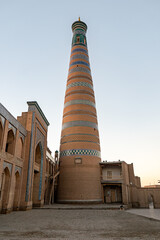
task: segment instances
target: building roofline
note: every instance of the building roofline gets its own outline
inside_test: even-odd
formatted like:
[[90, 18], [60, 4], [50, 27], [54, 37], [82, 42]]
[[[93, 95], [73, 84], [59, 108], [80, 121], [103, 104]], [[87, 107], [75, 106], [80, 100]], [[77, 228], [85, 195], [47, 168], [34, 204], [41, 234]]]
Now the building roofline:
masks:
[[48, 127], [50, 125], [42, 110], [39, 105], [36, 101], [27, 101], [28, 106], [35, 106], [38, 111], [43, 119], [47, 125]]

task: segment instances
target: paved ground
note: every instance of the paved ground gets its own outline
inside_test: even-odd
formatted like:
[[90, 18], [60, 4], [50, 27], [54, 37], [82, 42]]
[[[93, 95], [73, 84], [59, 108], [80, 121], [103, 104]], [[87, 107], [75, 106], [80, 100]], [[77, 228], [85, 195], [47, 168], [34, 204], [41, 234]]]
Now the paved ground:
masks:
[[48, 239], [67, 240], [69, 239], [74, 240], [100, 240], [109, 239], [118, 240], [122, 239], [125, 240], [129, 239], [136, 240], [145, 239], [149, 240], [160, 239], [160, 221], [148, 219], [134, 214], [129, 213], [126, 211], [115, 210], [93, 209], [75, 209], [77, 208], [69, 209], [53, 209], [55, 208], [48, 209], [42, 208], [44, 209], [36, 209], [25, 212], [13, 212], [9, 214], [5, 215], [0, 214], [0, 239], [6, 240], [21, 240], [19, 239], [27, 240], [31, 239], [36, 240], [44, 240]]
[[138, 215], [146, 217], [151, 219], [155, 219], [160, 221], [160, 209], [129, 209], [131, 210], [127, 210], [127, 212]]

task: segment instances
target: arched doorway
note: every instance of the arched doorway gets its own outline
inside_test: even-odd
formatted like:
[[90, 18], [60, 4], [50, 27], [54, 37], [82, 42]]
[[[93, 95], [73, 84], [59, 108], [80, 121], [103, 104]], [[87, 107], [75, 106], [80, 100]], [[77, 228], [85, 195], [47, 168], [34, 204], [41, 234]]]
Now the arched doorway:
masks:
[[10, 186], [10, 182], [11, 178], [9, 169], [8, 168], [7, 166], [4, 170], [3, 177], [2, 182], [3, 180], [2, 193], [2, 211], [5, 211], [7, 208], [9, 198]]
[[23, 152], [23, 141], [21, 137], [18, 139], [17, 150], [17, 156], [18, 158], [22, 158]]
[[8, 133], [7, 138], [6, 147], [5, 151], [13, 155], [14, 153], [14, 141], [15, 143], [14, 139], [14, 135], [13, 130], [9, 130]]
[[34, 171], [34, 176], [33, 187], [33, 191], [32, 198], [33, 206], [38, 206], [39, 204], [39, 192], [40, 180], [41, 166], [42, 156], [43, 158], [42, 152], [41, 143], [39, 143], [36, 148], [35, 153]]
[[14, 196], [13, 209], [16, 210], [18, 209], [19, 205], [19, 200], [20, 186], [20, 175], [18, 171], [15, 173], [15, 187]]
[[149, 209], [153, 209], [154, 207], [154, 199], [152, 194], [150, 194], [149, 197]]

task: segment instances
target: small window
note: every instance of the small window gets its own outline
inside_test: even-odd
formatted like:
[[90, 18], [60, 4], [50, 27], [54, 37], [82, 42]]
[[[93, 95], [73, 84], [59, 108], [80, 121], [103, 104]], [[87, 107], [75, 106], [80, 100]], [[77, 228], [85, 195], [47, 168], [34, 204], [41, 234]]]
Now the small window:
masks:
[[75, 164], [82, 164], [82, 158], [75, 158]]
[[79, 44], [80, 40], [80, 37], [77, 37], [77, 41]]
[[112, 179], [112, 171], [107, 171], [107, 177], [108, 179]]

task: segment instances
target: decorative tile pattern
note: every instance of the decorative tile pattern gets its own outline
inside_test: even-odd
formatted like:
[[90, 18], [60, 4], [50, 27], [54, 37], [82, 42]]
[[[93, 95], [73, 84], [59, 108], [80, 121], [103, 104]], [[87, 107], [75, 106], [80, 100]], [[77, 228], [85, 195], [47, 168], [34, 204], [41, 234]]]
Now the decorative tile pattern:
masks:
[[21, 167], [15, 166], [15, 174], [18, 170], [19, 174], [20, 176], [21, 174], [21, 169], [22, 171]]
[[40, 172], [40, 176], [39, 189], [39, 200], [41, 200], [42, 185], [42, 181], [43, 169], [43, 150], [42, 145], [43, 144], [39, 143], [40, 144], [41, 156], [41, 163]]
[[[34, 126], [35, 112], [33, 112], [32, 119], [31, 135], [30, 147], [29, 150], [30, 148], [29, 155], [28, 170], [27, 180], [26, 191], [25, 201], [28, 202], [29, 198], [29, 194], [30, 180], [31, 168], [32, 156], [34, 155], [33, 151], [34, 147], [33, 143], [34, 145], [34, 128], [35, 128]], [[31, 197], [31, 191], [30, 193], [30, 199]], [[32, 178], [31, 181], [32, 183]], [[33, 168], [33, 165], [32, 166]]]
[[83, 59], [89, 62], [89, 57], [83, 54], [76, 54], [72, 56], [71, 56], [70, 60], [73, 61], [71, 60], [78, 59]]
[[88, 51], [84, 49], [80, 48], [77, 48], [73, 50], [72, 49], [71, 54], [75, 52], [83, 52], [87, 54], [88, 54]]
[[81, 34], [85, 36], [86, 35], [84, 31], [82, 30], [76, 30], [74, 31], [74, 35], [77, 34]]
[[77, 100], [72, 100], [67, 102], [64, 104], [64, 108], [70, 105], [80, 104], [89, 105], [95, 107], [95, 103], [92, 102], [88, 100], [80, 99], [75, 99]]
[[76, 67], [72, 69], [69, 71], [69, 74], [76, 72], [84, 72], [90, 74], [91, 74], [91, 71], [89, 69], [82, 67]]
[[71, 66], [79, 64], [84, 65], [89, 67], [91, 66], [87, 63], [83, 61], [76, 61], [70, 64], [70, 66]]
[[1, 120], [3, 128], [4, 128], [5, 123], [5, 119], [1, 114], [0, 116]]
[[12, 125], [9, 123], [8, 128], [9, 130], [12, 129], [15, 136], [16, 134], [16, 128]]
[[11, 175], [12, 169], [12, 164], [5, 161], [3, 163], [3, 168], [4, 170], [7, 166]]
[[86, 82], [76, 82], [69, 84], [66, 88], [66, 90], [72, 87], [82, 86], [91, 88], [92, 90], [93, 88], [94, 87], [90, 84]]
[[65, 150], [60, 152], [60, 157], [68, 156], [79, 155], [87, 155], [100, 157], [101, 156], [100, 151], [95, 150], [83, 149], [72, 149], [68, 150]]
[[78, 121], [73, 121], [67, 122], [62, 125], [62, 130], [63, 130], [70, 127], [79, 126], [91, 127], [92, 128], [98, 129], [98, 125], [96, 123], [88, 121], [84, 121], [80, 120]]

